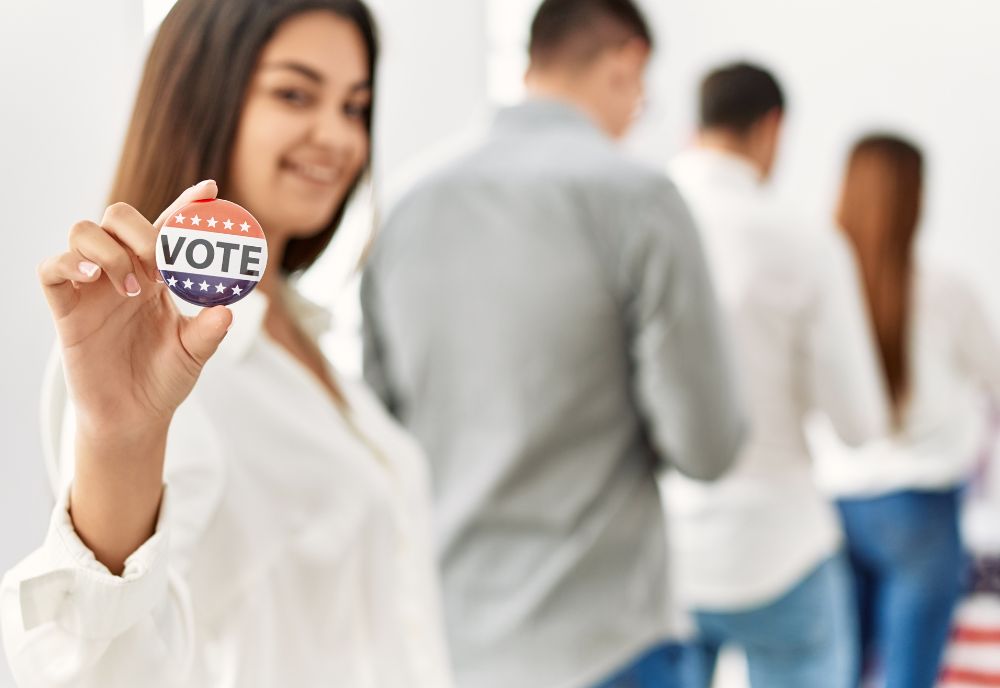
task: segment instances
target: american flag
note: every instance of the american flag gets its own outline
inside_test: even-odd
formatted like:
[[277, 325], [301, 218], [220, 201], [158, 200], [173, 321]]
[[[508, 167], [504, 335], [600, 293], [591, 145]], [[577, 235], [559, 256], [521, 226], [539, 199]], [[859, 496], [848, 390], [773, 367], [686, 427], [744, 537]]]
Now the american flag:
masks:
[[973, 584], [973, 592], [959, 607], [955, 617], [950, 642], [945, 655], [938, 688], [977, 688], [1000, 687], [1000, 557], [979, 557], [976, 563]]

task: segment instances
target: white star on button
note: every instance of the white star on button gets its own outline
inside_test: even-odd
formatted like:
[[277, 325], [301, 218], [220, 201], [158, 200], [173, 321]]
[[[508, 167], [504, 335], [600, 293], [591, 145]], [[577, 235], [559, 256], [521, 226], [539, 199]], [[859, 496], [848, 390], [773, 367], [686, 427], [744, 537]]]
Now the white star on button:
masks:
[[225, 285], [221, 282], [215, 286], [217, 294], [218, 293], [224, 293], [225, 289]]
[[186, 219], [184, 215], [179, 213], [179, 214], [175, 216], [175, 219], [178, 223], [183, 224], [184, 220]]
[[244, 221], [240, 226], [242, 232], [249, 232], [250, 225]]
[[225, 229], [227, 230], [231, 230], [233, 226], [233, 222], [231, 220], [227, 219], [223, 224]]
[[195, 226], [200, 226], [201, 220], [201, 218], [196, 214], [195, 216], [191, 218], [191, 224]]
[[188, 278], [182, 283], [187, 290], [191, 290], [193, 286], [193, 282]]
[[207, 226], [210, 228], [214, 228], [217, 224], [217, 220], [213, 217], [211, 217], [207, 222]]
[[171, 276], [168, 279], [168, 283], [170, 287], [174, 287], [177, 285], [178, 281], [175, 277]]
[[231, 289], [232, 293], [237, 296], [241, 295], [242, 291], [242, 290], [238, 285], [234, 285]]
[[203, 283], [199, 283], [200, 290], [203, 291], [208, 291], [209, 284], [205, 281], [203, 279]]

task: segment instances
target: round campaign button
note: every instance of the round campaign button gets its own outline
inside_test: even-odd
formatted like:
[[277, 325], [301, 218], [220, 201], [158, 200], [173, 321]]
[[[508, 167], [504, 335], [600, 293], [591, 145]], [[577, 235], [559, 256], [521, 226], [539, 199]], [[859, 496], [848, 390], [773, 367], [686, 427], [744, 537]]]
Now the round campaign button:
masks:
[[247, 210], [223, 199], [197, 201], [182, 208], [167, 219], [157, 237], [156, 254], [157, 266], [170, 291], [186, 301], [201, 306], [228, 305], [240, 300], [254, 289], [266, 269], [267, 259], [267, 246], [261, 226]]

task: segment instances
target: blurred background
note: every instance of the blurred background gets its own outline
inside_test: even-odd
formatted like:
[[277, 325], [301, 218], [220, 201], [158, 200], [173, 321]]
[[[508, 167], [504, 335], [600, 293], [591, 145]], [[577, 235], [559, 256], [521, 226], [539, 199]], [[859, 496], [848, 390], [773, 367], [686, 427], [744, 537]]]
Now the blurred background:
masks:
[[[706, 68], [733, 58], [748, 58], [770, 67], [786, 89], [790, 109], [773, 191], [819, 223], [830, 215], [848, 143], [863, 130], [880, 127], [901, 131], [921, 142], [928, 156], [929, 170], [921, 249], [935, 259], [960, 268], [987, 298], [1000, 292], [1000, 272], [993, 267], [1000, 250], [1000, 195], [993, 186], [998, 182], [1000, 90], [1000, 4], [989, 0], [808, 0], [647, 0], [643, 3], [660, 41], [649, 81], [650, 102], [627, 146], [637, 156], [660, 168], [689, 140], [693, 129], [695, 87]], [[40, 380], [54, 335], [33, 270], [43, 257], [61, 250], [68, 228], [76, 219], [100, 217], [146, 47], [172, 0], [103, 0], [98, 3], [37, 0], [4, 4], [0, 11], [0, 180], [3, 226], [0, 308], [3, 361], [0, 388], [0, 570], [5, 570], [41, 542], [52, 501], [42, 461], [38, 417]], [[381, 203], [418, 162], [449, 148], [456, 134], [481, 127], [495, 107], [521, 98], [527, 27], [538, 0], [370, 0], [381, 21], [385, 55], [379, 86], [375, 204]], [[325, 344], [342, 369], [356, 372], [360, 367], [353, 269], [372, 225], [372, 195], [362, 195], [331, 252], [304, 278], [303, 287], [314, 299], [334, 305], [337, 328]], [[0, 686], [14, 685], [0, 659]], [[1000, 296], [988, 300], [994, 316], [1000, 317]], [[724, 685], [739, 686], [738, 669]]]

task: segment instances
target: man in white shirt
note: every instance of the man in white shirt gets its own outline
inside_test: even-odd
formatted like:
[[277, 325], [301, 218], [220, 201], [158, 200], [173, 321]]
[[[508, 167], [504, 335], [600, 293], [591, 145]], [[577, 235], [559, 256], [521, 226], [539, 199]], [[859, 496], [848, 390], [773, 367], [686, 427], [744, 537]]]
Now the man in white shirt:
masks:
[[755, 688], [848, 688], [857, 658], [848, 569], [841, 553], [841, 536], [835, 513], [813, 484], [802, 421], [809, 410], [825, 411], [845, 441], [858, 444], [885, 429], [888, 414], [852, 257], [841, 237], [832, 231], [811, 232], [791, 222], [767, 196], [764, 184], [771, 172], [782, 125], [784, 101], [780, 87], [767, 71], [743, 63], [720, 68], [706, 77], [701, 90], [701, 126], [696, 147], [674, 161], [671, 170], [697, 221], [736, 353], [741, 387], [752, 418], [751, 433], [731, 473], [715, 484], [700, 484], [677, 474], [664, 480], [679, 596], [694, 613], [700, 635], [689, 651], [704, 665], [708, 682], [720, 645], [733, 642], [746, 650], [751, 682]]

